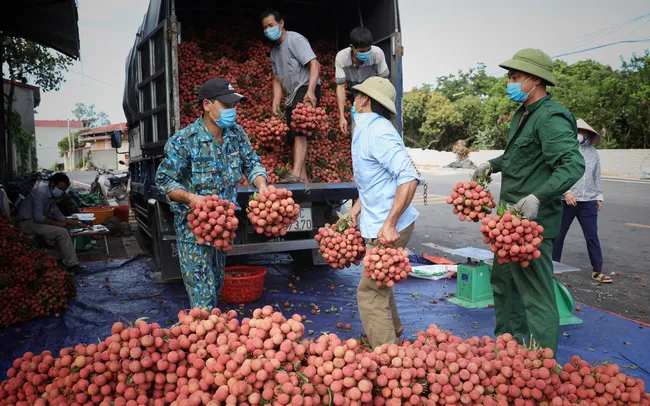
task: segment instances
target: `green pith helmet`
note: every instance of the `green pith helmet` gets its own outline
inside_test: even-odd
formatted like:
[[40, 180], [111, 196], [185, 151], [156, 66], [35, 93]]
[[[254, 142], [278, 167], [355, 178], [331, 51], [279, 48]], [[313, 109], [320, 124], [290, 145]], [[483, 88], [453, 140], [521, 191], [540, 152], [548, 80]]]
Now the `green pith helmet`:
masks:
[[553, 60], [545, 53], [538, 49], [529, 49], [521, 49], [509, 60], [499, 65], [501, 67], [505, 69], [513, 69], [536, 76], [544, 80], [550, 85], [555, 86], [556, 82], [552, 72], [553, 70]]

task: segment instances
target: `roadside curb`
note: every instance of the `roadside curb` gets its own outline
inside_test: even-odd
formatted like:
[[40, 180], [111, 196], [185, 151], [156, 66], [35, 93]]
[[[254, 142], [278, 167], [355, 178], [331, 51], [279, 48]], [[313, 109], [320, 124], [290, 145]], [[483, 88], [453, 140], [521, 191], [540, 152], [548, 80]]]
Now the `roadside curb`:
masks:
[[[472, 173], [473, 173], [474, 169], [452, 168], [447, 167], [443, 167], [439, 165], [421, 164], [415, 164], [415, 167], [419, 169], [435, 171], [446, 172]], [[606, 176], [602, 176], [602, 180], [613, 181], [628, 182], [644, 184], [650, 184], [650, 178], [649, 180], [630, 178], [624, 177]]]
[[650, 180], [639, 179], [629, 178], [616, 177], [608, 176], [603, 176], [602, 178], [603, 180], [612, 181], [631, 182], [647, 184], [650, 184]]

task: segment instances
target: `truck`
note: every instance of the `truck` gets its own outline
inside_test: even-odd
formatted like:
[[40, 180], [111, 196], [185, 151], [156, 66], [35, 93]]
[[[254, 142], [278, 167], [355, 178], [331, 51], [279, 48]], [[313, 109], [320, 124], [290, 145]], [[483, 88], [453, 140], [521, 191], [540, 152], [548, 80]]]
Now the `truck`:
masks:
[[[283, 12], [287, 28], [305, 35], [312, 44], [319, 39], [334, 42], [338, 50], [349, 46], [349, 33], [355, 26], [364, 26], [370, 29], [375, 39], [375, 44], [384, 51], [391, 74], [390, 78], [397, 90], [397, 112], [394, 124], [401, 131], [402, 59], [403, 50], [401, 39], [398, 0], [305, 0], [284, 0], [272, 2], [253, 0], [226, 2], [211, 0], [150, 0], [143, 22], [137, 33], [134, 45], [127, 57], [123, 107], [128, 124], [130, 191], [130, 204], [139, 229], [150, 238], [156, 266], [156, 281], [167, 282], [181, 278], [173, 216], [165, 195], [158, 190], [155, 183], [156, 170], [164, 155], [164, 145], [169, 137], [180, 130], [181, 110], [179, 92], [179, 46], [184, 39], [183, 32], [193, 26], [217, 26], [221, 23], [252, 22], [259, 25], [262, 37], [261, 13], [271, 5]], [[300, 218], [283, 238], [268, 238], [257, 234], [243, 211], [239, 213], [240, 225], [233, 249], [229, 254], [229, 261], [252, 254], [288, 252], [297, 263], [307, 267], [321, 262], [314, 236], [318, 229], [327, 223], [336, 220], [336, 214], [346, 202], [359, 197], [354, 182], [342, 183], [314, 183], [287, 185], [301, 209]], [[256, 191], [252, 186], [239, 186], [237, 199], [240, 207], [246, 207], [250, 195]], [[114, 148], [121, 142], [116, 139]]]

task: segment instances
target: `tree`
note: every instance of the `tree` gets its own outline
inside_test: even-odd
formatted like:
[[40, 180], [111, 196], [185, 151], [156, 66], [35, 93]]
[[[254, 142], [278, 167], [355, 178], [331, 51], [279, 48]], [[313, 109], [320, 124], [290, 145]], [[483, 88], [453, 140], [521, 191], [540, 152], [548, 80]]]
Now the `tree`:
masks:
[[642, 146], [644, 149], [649, 147], [650, 137], [650, 50], [646, 50], [643, 56], [634, 55], [629, 62], [622, 61], [621, 73], [626, 79], [627, 88], [633, 106], [630, 112], [631, 117], [636, 117], [636, 130], [639, 135], [633, 142], [632, 147], [640, 148]]
[[[455, 142], [463, 140], [468, 146], [485, 149], [502, 149], [506, 147], [508, 133], [513, 115], [521, 105], [510, 101], [505, 90], [508, 78], [505, 74], [500, 77], [487, 76], [484, 65], [479, 63], [476, 68], [437, 78], [436, 85], [424, 85], [405, 94], [403, 100], [404, 139], [408, 146], [449, 150]], [[621, 68], [617, 70], [593, 60], [584, 60], [570, 65], [563, 61], [554, 61], [554, 74], [558, 84], [547, 89], [559, 103], [568, 109], [577, 119], [582, 118], [602, 134], [599, 148], [650, 148], [650, 49], [642, 55], [634, 55], [628, 60], [621, 60]]]
[[[57, 144], [60, 150], [60, 157], [62, 157], [69, 152], [69, 141], [70, 137], [66, 136], [60, 140]], [[71, 135], [73, 139], [73, 149], [81, 148], [85, 146], [85, 143], [79, 141], [79, 135], [84, 132], [89, 130], [85, 128], [78, 131]]]
[[447, 76], [437, 77], [436, 91], [440, 93], [451, 100], [463, 96], [477, 96], [482, 98], [488, 96], [498, 78], [490, 76], [486, 73], [486, 68], [484, 64], [479, 62], [476, 68], [470, 68], [466, 74], [461, 70], [457, 71], [457, 76], [451, 74]]
[[432, 91], [426, 84], [423, 88], [414, 90], [404, 95], [403, 108], [404, 138], [409, 145], [427, 149], [433, 147], [440, 149], [450, 148], [455, 140], [454, 130], [462, 124], [462, 117], [455, 107], [446, 97], [439, 93]]
[[84, 122], [84, 126], [91, 128], [96, 128], [105, 126], [110, 124], [110, 122], [107, 113], [103, 112], [97, 112], [94, 104], [88, 105], [81, 103], [76, 103], [75, 107], [72, 112], [77, 119]]
[[[4, 86], [2, 87], [4, 96], [7, 102], [6, 114], [3, 118], [7, 132], [7, 146], [13, 145], [11, 126], [12, 121], [13, 101], [16, 83], [25, 79], [30, 80], [46, 92], [59, 89], [60, 85], [64, 82], [65, 76], [73, 61], [71, 58], [31, 41], [16, 37], [3, 37], [1, 44], [3, 57], [7, 67], [7, 75], [10, 81], [9, 92], [4, 95]], [[9, 169], [13, 164], [12, 147], [9, 147], [7, 152]], [[0, 141], [4, 142], [4, 134], [1, 134]], [[18, 151], [23, 153], [26, 151]]]

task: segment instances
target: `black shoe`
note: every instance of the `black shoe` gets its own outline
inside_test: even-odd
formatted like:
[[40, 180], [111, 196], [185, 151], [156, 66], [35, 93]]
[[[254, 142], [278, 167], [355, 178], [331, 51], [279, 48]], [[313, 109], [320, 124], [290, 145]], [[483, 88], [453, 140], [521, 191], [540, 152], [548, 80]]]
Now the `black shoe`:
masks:
[[83, 274], [87, 273], [87, 270], [84, 268], [78, 265], [75, 265], [68, 268], [67, 269], [69, 273], [74, 274]]

